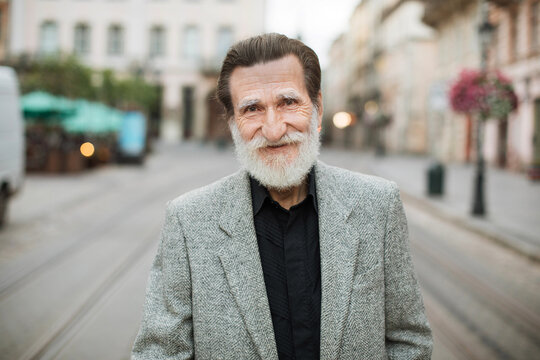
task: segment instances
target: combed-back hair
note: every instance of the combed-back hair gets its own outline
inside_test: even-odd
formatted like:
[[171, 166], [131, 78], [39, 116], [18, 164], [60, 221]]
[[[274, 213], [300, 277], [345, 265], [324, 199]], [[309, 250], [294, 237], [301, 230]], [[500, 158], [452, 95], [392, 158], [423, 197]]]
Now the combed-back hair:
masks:
[[305, 85], [312, 103], [320, 110], [320, 105], [318, 101], [318, 96], [321, 86], [321, 71], [318, 57], [313, 50], [300, 41], [295, 39], [291, 39], [284, 35], [275, 33], [268, 33], [249, 38], [236, 43], [229, 50], [223, 62], [218, 81], [217, 90], [217, 95], [218, 99], [225, 108], [227, 120], [234, 116], [234, 110], [231, 97], [229, 84], [231, 75], [236, 67], [249, 67], [260, 63], [264, 63], [280, 59], [288, 55], [293, 55], [298, 58], [303, 68]]

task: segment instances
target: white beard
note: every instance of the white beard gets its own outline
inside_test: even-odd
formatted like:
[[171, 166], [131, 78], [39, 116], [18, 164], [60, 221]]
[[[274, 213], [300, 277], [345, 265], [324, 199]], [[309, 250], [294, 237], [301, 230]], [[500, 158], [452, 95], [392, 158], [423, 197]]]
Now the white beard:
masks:
[[[284, 190], [299, 186], [305, 179], [311, 168], [315, 163], [319, 154], [320, 142], [319, 132], [317, 131], [318, 125], [318, 114], [314, 106], [310, 122], [309, 133], [295, 132], [287, 133], [278, 142], [271, 142], [262, 136], [259, 136], [248, 142], [244, 141], [234, 120], [229, 121], [229, 125], [235, 145], [235, 151], [238, 159], [244, 169], [264, 186], [269, 189]], [[269, 155], [264, 159], [260, 156], [259, 149], [269, 146], [276, 146], [286, 144], [298, 144], [298, 153], [295, 159], [290, 160], [291, 154], [285, 154]]]

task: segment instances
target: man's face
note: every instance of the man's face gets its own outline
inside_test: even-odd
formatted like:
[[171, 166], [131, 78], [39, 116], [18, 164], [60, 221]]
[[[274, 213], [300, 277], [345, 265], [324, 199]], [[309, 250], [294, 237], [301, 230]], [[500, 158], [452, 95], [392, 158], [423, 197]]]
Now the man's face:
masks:
[[232, 72], [229, 83], [234, 113], [231, 128], [240, 160], [250, 173], [265, 186], [280, 189], [298, 185], [303, 179], [316, 159], [319, 145], [318, 133], [320, 129], [322, 115], [316, 111], [305, 86], [303, 69], [298, 59], [293, 54], [277, 60], [248, 67], [238, 67]]

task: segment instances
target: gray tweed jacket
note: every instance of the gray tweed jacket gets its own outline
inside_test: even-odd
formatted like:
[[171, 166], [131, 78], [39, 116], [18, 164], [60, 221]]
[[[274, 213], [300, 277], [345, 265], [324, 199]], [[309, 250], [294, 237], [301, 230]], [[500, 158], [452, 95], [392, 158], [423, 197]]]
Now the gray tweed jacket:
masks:
[[[158, 252], [150, 274], [142, 323], [133, 348], [132, 359], [277, 359], [275, 340], [254, 227], [249, 182], [246, 172], [240, 171], [213, 184], [183, 195], [169, 203]], [[319, 162], [315, 172], [319, 212], [322, 295], [321, 310], [321, 359], [430, 359], [432, 340], [409, 251], [406, 220], [396, 184], [385, 180], [329, 166]]]

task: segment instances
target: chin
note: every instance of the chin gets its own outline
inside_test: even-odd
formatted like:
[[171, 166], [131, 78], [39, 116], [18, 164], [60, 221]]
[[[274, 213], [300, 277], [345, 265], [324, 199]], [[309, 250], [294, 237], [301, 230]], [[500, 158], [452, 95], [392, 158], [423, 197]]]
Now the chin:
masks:
[[290, 151], [286, 153], [275, 154], [266, 152], [265, 150], [260, 150], [258, 155], [258, 160], [262, 163], [268, 167], [278, 170], [281, 168], [286, 168], [294, 164], [298, 159], [298, 151], [296, 148], [294, 151]]
[[269, 189], [273, 189], [282, 191], [296, 187], [302, 184], [316, 160], [316, 155], [310, 152], [300, 153], [296, 150], [293, 154], [289, 153], [285, 154], [276, 154], [261, 156], [251, 157], [251, 159], [244, 157], [243, 165], [250, 175], [257, 180], [264, 186]]

